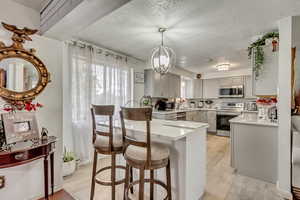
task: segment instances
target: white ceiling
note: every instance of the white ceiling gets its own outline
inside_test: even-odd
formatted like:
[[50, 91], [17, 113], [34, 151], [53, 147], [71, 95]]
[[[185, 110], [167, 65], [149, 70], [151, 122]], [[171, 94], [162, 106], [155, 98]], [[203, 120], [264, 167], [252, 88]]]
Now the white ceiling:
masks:
[[40, 12], [40, 11], [42, 8], [44, 2], [48, 0], [12, 0], [23, 5], [27, 7], [29, 7], [39, 12]]
[[169, 29], [166, 33], [165, 44], [173, 48], [177, 55], [177, 65], [197, 73], [216, 72], [215, 65], [221, 62], [228, 62], [232, 63], [232, 68], [237, 69], [250, 68], [246, 50], [249, 43], [254, 36], [276, 29], [277, 25], [276, 21], [287, 16], [300, 14], [300, 0], [253, 0], [249, 1], [231, 0], [133, 0], [112, 12], [78, 33], [74, 36], [80, 39], [131, 55], [144, 60], [148, 59], [151, 51], [154, 47], [160, 43], [160, 36], [157, 31], [158, 27], [166, 27]]

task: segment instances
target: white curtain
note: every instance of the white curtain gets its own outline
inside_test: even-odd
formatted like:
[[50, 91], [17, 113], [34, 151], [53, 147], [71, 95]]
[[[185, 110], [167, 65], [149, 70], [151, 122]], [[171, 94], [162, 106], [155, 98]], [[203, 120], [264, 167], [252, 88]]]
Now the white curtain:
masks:
[[92, 145], [91, 114], [90, 112], [91, 104], [98, 104], [115, 105], [116, 114], [121, 106], [132, 100], [133, 96], [132, 91], [132, 73], [133, 75], [132, 69], [128, 66], [127, 61], [123, 58], [110, 55], [101, 54], [91, 47], [79, 47], [72, 44], [68, 44], [68, 61], [70, 69], [70, 81], [71, 89], [70, 94], [71, 98], [71, 108], [72, 126], [71, 130], [73, 138], [74, 148], [75, 153], [82, 163], [85, 163], [91, 160], [92, 150], [93, 150]]

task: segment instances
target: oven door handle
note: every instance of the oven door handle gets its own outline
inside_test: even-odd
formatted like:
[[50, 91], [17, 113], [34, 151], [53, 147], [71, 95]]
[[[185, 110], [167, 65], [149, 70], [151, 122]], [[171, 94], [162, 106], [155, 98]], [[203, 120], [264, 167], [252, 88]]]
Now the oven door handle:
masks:
[[238, 116], [242, 113], [235, 113], [225, 112], [227, 113], [223, 112], [221, 113], [217, 113], [217, 117], [218, 115], [221, 116], [221, 115], [225, 116], [229, 115], [234, 116]]

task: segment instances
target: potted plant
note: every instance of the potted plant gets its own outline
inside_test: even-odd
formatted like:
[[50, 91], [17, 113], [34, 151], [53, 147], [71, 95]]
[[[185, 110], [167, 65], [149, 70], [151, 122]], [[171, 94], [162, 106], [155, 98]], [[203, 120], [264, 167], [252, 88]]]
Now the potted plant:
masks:
[[64, 149], [63, 160], [63, 176], [66, 176], [71, 175], [75, 172], [76, 166], [76, 161], [74, 153], [66, 150], [66, 146]]

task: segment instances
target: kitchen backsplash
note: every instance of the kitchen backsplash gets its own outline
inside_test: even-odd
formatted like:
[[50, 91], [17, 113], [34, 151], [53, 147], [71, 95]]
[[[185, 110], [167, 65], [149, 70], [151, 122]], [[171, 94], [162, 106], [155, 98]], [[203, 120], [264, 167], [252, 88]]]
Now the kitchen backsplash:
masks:
[[[191, 102], [195, 102], [196, 106], [197, 108], [197, 106], [200, 101], [211, 100], [214, 102], [209, 106], [212, 107], [217, 107], [223, 102], [231, 102], [242, 103], [251, 102], [256, 100], [256, 98], [214, 98], [216, 99], [212, 98], [208, 99], [197, 98], [195, 99], [187, 99], [188, 103], [189, 106]], [[206, 105], [204, 102], [204, 106]]]

